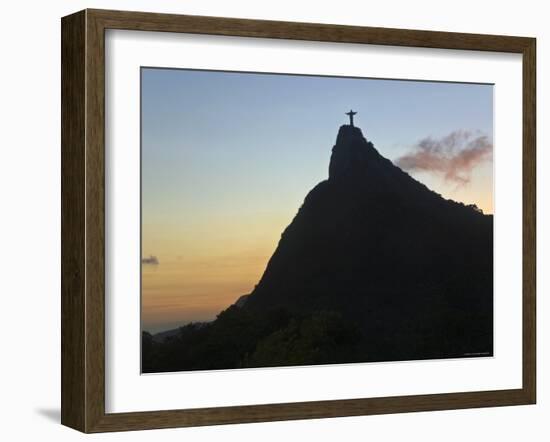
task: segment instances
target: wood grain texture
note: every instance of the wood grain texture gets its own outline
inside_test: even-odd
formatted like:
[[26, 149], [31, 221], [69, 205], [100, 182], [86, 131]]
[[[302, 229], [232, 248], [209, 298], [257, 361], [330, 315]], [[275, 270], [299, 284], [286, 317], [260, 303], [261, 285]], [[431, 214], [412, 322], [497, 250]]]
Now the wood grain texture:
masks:
[[101, 21], [106, 29], [121, 29], [166, 32], [180, 32], [202, 34], [317, 41], [417, 47], [508, 52], [521, 52], [530, 39], [523, 37], [445, 32], [340, 25], [228, 18], [120, 11], [96, 10], [88, 10], [94, 18]]
[[107, 414], [91, 432], [120, 431], [197, 426], [303, 419], [310, 419], [413, 412], [518, 405], [530, 403], [522, 389], [466, 393], [459, 393], [390, 397], [344, 400], [305, 402], [244, 406], [162, 411]]
[[86, 124], [86, 231], [86, 339], [87, 350], [86, 355], [86, 432], [91, 431], [105, 415], [105, 259], [105, 89], [104, 80], [105, 76], [104, 29], [101, 22], [90, 17], [90, 13], [86, 11], [87, 16], [86, 25], [86, 101], [87, 105]]
[[[329, 417], [527, 404], [534, 403], [536, 397], [535, 302], [536, 236], [535, 79], [535, 40], [531, 38], [300, 23], [99, 10], [86, 10], [64, 18], [62, 22], [62, 423], [84, 432], [114, 431]], [[522, 53], [523, 57], [523, 368], [523, 385], [521, 389], [343, 400], [111, 414], [105, 414], [105, 86], [105, 60], [104, 35], [106, 29], [119, 29], [336, 42]]]
[[61, 317], [62, 321], [61, 342], [62, 405], [61, 410], [61, 423], [80, 430], [84, 428], [86, 398], [85, 393], [85, 315], [85, 199], [84, 195], [85, 161], [84, 155], [85, 149], [85, 60], [83, 48], [85, 39], [85, 12], [80, 12], [62, 19], [62, 64], [61, 68], [62, 82], [61, 94], [62, 108], [62, 122], [61, 139], [62, 145], [61, 168], [61, 220], [62, 242], [61, 253], [62, 257], [61, 270]]
[[524, 49], [523, 54], [523, 188], [523, 387], [530, 399], [531, 403], [536, 403], [536, 39], [531, 39]]

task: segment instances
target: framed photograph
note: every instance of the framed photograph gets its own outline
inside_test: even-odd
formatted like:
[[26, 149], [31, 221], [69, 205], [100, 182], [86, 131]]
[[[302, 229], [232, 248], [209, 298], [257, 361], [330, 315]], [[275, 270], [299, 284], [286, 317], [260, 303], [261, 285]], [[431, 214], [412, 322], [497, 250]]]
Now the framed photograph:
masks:
[[62, 423], [84, 432], [97, 432], [530, 404], [536, 401], [535, 278], [535, 38], [97, 10], [87, 10], [62, 18]]

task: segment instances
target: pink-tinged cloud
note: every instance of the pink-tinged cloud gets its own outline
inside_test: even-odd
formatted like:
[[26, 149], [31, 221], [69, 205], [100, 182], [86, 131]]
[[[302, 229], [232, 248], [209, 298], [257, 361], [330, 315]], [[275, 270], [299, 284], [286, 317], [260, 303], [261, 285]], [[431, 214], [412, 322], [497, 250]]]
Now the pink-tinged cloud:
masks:
[[405, 170], [412, 171], [424, 171], [442, 174], [445, 180], [452, 181], [462, 185], [469, 183], [472, 170], [480, 164], [492, 158], [493, 145], [487, 136], [462, 130], [457, 130], [442, 138], [436, 139], [429, 137], [423, 139], [415, 145], [410, 153], [404, 155], [396, 160], [396, 165]]

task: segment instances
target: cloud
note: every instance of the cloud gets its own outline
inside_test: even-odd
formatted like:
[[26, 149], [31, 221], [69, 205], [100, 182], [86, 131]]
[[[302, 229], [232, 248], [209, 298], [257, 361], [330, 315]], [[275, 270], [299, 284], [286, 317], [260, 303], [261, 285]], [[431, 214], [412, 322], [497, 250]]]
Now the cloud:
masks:
[[148, 256], [150, 257], [143, 257], [141, 261], [142, 264], [145, 265], [158, 265], [159, 263], [159, 261], [157, 257], [153, 255]]
[[402, 156], [395, 161], [396, 165], [405, 170], [412, 171], [422, 171], [439, 173], [443, 175], [445, 180], [453, 181], [461, 185], [469, 183], [472, 170], [479, 164], [492, 158], [493, 145], [487, 136], [463, 130], [453, 132], [446, 136], [439, 139], [428, 137], [421, 140], [414, 146], [411, 152]]

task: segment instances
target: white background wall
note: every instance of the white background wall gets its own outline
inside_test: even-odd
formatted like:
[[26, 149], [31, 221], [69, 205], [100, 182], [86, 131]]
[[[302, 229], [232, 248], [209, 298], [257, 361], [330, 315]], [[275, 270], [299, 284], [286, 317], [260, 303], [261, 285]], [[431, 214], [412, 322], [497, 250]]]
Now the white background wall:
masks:
[[550, 386], [545, 374], [550, 367], [548, 300], [543, 296], [550, 291], [550, 276], [543, 271], [550, 265], [550, 232], [544, 227], [550, 223], [550, 201], [547, 190], [550, 186], [550, 154], [544, 148], [550, 141], [550, 131], [545, 124], [550, 118], [550, 85], [543, 80], [550, 77], [550, 31], [545, 2], [530, 0], [520, 2], [465, 0], [449, 2], [423, 0], [371, 2], [364, 0], [333, 2], [286, 0], [271, 1], [221, 0], [156, 1], [76, 0], [70, 1], [54, 0], [46, 2], [21, 0], [3, 4], [1, 33], [0, 106], [0, 199], [0, 293], [3, 304], [0, 310], [0, 326], [3, 333], [0, 368], [0, 434], [3, 440], [81, 440], [85, 436], [59, 425], [60, 387], [60, 17], [87, 7], [298, 21], [533, 36], [538, 38], [538, 230], [539, 404], [531, 406], [302, 421], [110, 434], [90, 436], [97, 440], [212, 440], [219, 439], [276, 441], [306, 437], [315, 440], [420, 440], [424, 441], [501, 440], [549, 440]]

